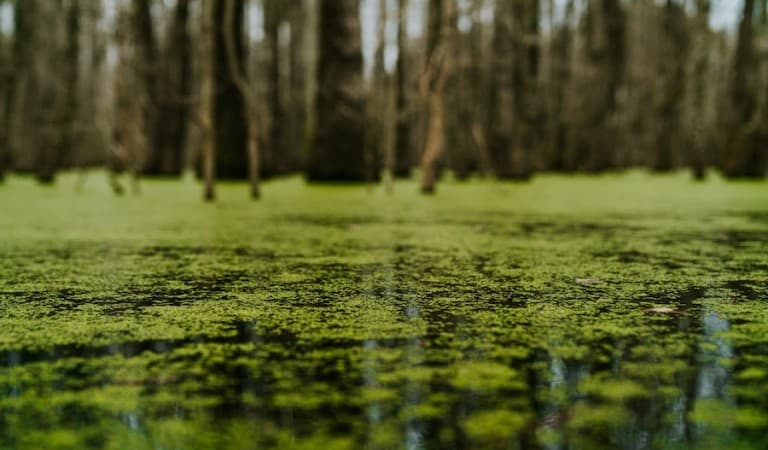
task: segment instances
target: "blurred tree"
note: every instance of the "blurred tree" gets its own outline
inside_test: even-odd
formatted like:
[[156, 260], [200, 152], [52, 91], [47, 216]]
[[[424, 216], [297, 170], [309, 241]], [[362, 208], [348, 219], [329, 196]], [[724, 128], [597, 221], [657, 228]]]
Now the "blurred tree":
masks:
[[385, 68], [386, 31], [388, 18], [387, 7], [387, 0], [376, 0], [375, 5], [377, 9], [375, 41], [372, 66], [370, 76], [365, 84], [366, 112], [365, 139], [366, 181], [379, 181], [383, 160], [386, 167], [390, 168], [390, 161], [393, 157], [393, 153], [389, 151], [393, 144], [392, 139], [393, 135], [391, 115], [391, 105], [393, 98], [392, 79]]
[[267, 82], [267, 90], [268, 94], [266, 99], [268, 114], [268, 122], [266, 141], [266, 150], [262, 158], [265, 176], [280, 172], [280, 160], [282, 155], [286, 150], [286, 138], [285, 127], [287, 120], [287, 115], [283, 101], [283, 87], [286, 82], [281, 75], [282, 54], [281, 50], [280, 31], [286, 15], [285, 9], [287, 4], [285, 0], [264, 0], [263, 4], [264, 10], [264, 20], [265, 38], [268, 49]]
[[662, 10], [659, 65], [656, 75], [657, 79], [655, 120], [657, 124], [656, 140], [654, 145], [655, 155], [650, 156], [653, 169], [660, 171], [668, 171], [673, 169], [678, 163], [676, 156], [680, 154], [679, 150], [683, 144], [682, 135], [683, 125], [682, 121], [683, 117], [682, 110], [687, 78], [685, 64], [688, 58], [689, 44], [687, 21], [684, 2], [676, 2], [672, 0], [667, 0]]
[[81, 130], [79, 122], [80, 108], [80, 83], [81, 73], [80, 66], [81, 44], [81, 21], [82, 9], [79, 0], [74, 0], [66, 3], [64, 13], [66, 40], [63, 50], [61, 65], [63, 71], [62, 82], [63, 86], [62, 103], [57, 113], [56, 121], [60, 128], [57, 146], [58, 160], [58, 168], [71, 168], [73, 158], [81, 141]]
[[290, 0], [288, 4], [288, 18], [290, 38], [289, 46], [288, 107], [289, 112], [286, 123], [285, 144], [280, 154], [280, 158], [276, 165], [276, 173], [283, 173], [300, 172], [304, 166], [304, 130], [307, 119], [306, 108], [307, 85], [308, 81], [306, 75], [308, 64], [305, 46], [306, 35], [310, 34], [308, 30], [309, 24], [308, 12], [303, 0]]
[[395, 121], [395, 140], [393, 154], [393, 161], [388, 162], [395, 178], [406, 178], [410, 176], [412, 164], [411, 131], [411, 125], [412, 117], [407, 97], [408, 87], [408, 81], [406, 28], [408, 0], [397, 0], [397, 43], [398, 55], [395, 68], [396, 92]]
[[[407, 177], [415, 164], [421, 165], [424, 192], [432, 191], [440, 170], [447, 167], [459, 180], [489, 170], [502, 179], [527, 179], [535, 170], [598, 171], [641, 165], [657, 170], [673, 170], [687, 163], [701, 179], [707, 166], [719, 161], [719, 168], [729, 177], [763, 177], [768, 163], [768, 0], [749, 0], [726, 6], [742, 10], [735, 40], [730, 30], [714, 30], [709, 24], [712, 0], [430, 0], [368, 0], [372, 8], [359, 9], [362, 0], [233, 0], [231, 19], [226, 16], [228, 0], [214, 0], [212, 109], [211, 137], [215, 141], [217, 174], [223, 178], [254, 178], [254, 163], [265, 176], [305, 170], [309, 180], [377, 180], [382, 161], [394, 177]], [[177, 175], [201, 150], [184, 159], [185, 148], [203, 141], [200, 96], [195, 95], [204, 72], [194, 41], [203, 35], [188, 22], [202, 12], [192, 0], [156, 2], [148, 0], [1, 0], [4, 27], [0, 41], [0, 175], [8, 169], [34, 173], [40, 181], [51, 182], [58, 170], [108, 162], [114, 171], [129, 170], [138, 189], [138, 175]], [[245, 17], [263, 7], [264, 30], [247, 30]], [[371, 71], [363, 74], [362, 33], [371, 35], [370, 64]], [[378, 21], [361, 31], [360, 15], [377, 10]], [[421, 8], [427, 26], [405, 32]], [[255, 148], [261, 160], [252, 161]], [[111, 139], [113, 152], [105, 156]]]
[[711, 0], [695, 0], [695, 15], [691, 26], [692, 30], [691, 34], [692, 46], [688, 62], [689, 72], [689, 92], [687, 96], [689, 100], [687, 122], [688, 138], [685, 144], [688, 148], [687, 155], [687, 161], [692, 167], [694, 178], [702, 181], [706, 175], [706, 168], [709, 163], [706, 150], [711, 149], [711, 139], [707, 138], [711, 134], [707, 128], [709, 124], [706, 119], [706, 100], [707, 80], [711, 76], [708, 61], [711, 38], [708, 24], [711, 8]]
[[319, 37], [316, 98], [314, 102], [315, 112], [315, 126], [307, 131], [310, 144], [306, 175], [310, 181], [365, 181], [367, 176], [364, 141], [364, 96], [362, 80], [362, 58], [359, 13], [359, 0], [320, 0], [319, 19]]
[[420, 81], [420, 90], [427, 103], [426, 132], [420, 165], [421, 171], [421, 192], [427, 194], [434, 194], [437, 177], [437, 165], [440, 159], [445, 154], [446, 136], [445, 122], [446, 118], [445, 95], [446, 86], [449, 82], [455, 68], [455, 50], [457, 30], [457, 17], [455, 0], [429, 0], [429, 26], [427, 32], [427, 58], [424, 71]]
[[59, 19], [67, 16], [64, 3], [35, 0], [17, 2], [16, 15], [15, 63], [20, 76], [17, 81], [18, 99], [14, 127], [18, 135], [18, 155], [24, 164], [19, 169], [33, 171], [37, 180], [43, 183], [52, 183], [57, 170], [62, 163], [60, 153], [61, 149], [62, 127], [58, 120], [63, 114], [62, 109], [66, 107], [66, 93], [59, 72], [51, 71], [50, 67], [59, 67], [65, 65], [64, 55], [67, 39], [64, 21]]
[[538, 109], [537, 80], [539, 61], [539, 41], [538, 30], [540, 17], [538, 0], [528, 0], [513, 2], [497, 0], [494, 21], [493, 55], [494, 73], [491, 95], [491, 108], [488, 144], [494, 172], [500, 179], [526, 179], [531, 175], [534, 146], [537, 130], [541, 126], [538, 122]]
[[202, 137], [202, 171], [204, 183], [204, 191], [203, 196], [204, 200], [210, 202], [215, 200], [215, 185], [217, 174], [216, 168], [217, 162], [217, 148], [215, 124], [215, 102], [217, 95], [215, 88], [218, 71], [215, 65], [220, 51], [218, 45], [220, 38], [215, 32], [220, 29], [223, 17], [217, 9], [218, 0], [202, 0], [202, 5], [200, 35], [200, 69], [201, 75], [199, 105], [199, 120]]
[[136, 39], [136, 3], [133, 10], [122, 8], [118, 11], [115, 35], [115, 44], [117, 57], [115, 73], [111, 81], [113, 93], [112, 148], [108, 162], [112, 177], [112, 186], [115, 193], [122, 194], [123, 189], [118, 183], [116, 175], [125, 170], [129, 172], [132, 182], [132, 189], [135, 194], [139, 192], [139, 177], [147, 154], [147, 141], [146, 124], [149, 109], [146, 105], [150, 98], [147, 87], [147, 75], [144, 64], [136, 61], [146, 55], [146, 49], [141, 50]]
[[[0, 182], [3, 181], [10, 162], [10, 153], [9, 149], [10, 141], [9, 136], [11, 131], [10, 122], [13, 95], [14, 77], [15, 71], [13, 67], [11, 53], [11, 47], [12, 37], [0, 32]], [[0, 0], [0, 23], [5, 23], [7, 19], [3, 13], [9, 11], [12, 6], [8, 9], [4, 9], [7, 0]]]
[[726, 120], [726, 128], [728, 135], [722, 169], [727, 177], [761, 178], [765, 176], [768, 150], [768, 127], [765, 120], [768, 114], [763, 112], [767, 107], [761, 104], [761, 97], [765, 97], [766, 82], [762, 79], [762, 74], [755, 45], [756, 41], [755, 23], [756, 19], [756, 0], [744, 0], [742, 15], [739, 28], [730, 84], [729, 108]]
[[235, 0], [232, 26], [232, 30], [224, 30], [224, 0], [214, 1], [215, 17], [213, 33], [215, 40], [214, 52], [215, 58], [213, 65], [215, 72], [213, 91], [215, 95], [214, 103], [214, 130], [217, 165], [217, 177], [227, 179], [248, 179], [248, 166], [247, 124], [243, 114], [244, 98], [233, 81], [233, 75], [229, 69], [225, 38], [230, 31], [235, 38], [234, 46], [238, 61], [237, 67], [241, 67], [245, 70], [246, 47], [244, 41], [244, 22], [245, 0]]
[[[154, 111], [150, 116], [153, 121], [149, 131], [151, 135], [150, 151], [142, 172], [148, 175], [180, 175], [183, 164], [183, 156], [186, 145], [187, 129], [190, 117], [190, 108], [192, 93], [192, 61], [191, 38], [189, 28], [190, 0], [176, 0], [165, 43], [157, 50], [151, 50], [155, 45], [145, 44], [147, 50], [158, 53], [158, 60], [149, 64], [147, 69], [157, 73], [148, 78], [157, 86], [154, 92], [149, 93], [152, 97], [149, 107]], [[146, 27], [151, 36], [151, 27]], [[146, 16], [141, 22], [147, 21]]]
[[225, 8], [223, 28], [226, 32], [225, 39], [225, 45], [228, 58], [229, 71], [235, 85], [243, 98], [244, 106], [242, 113], [246, 122], [248, 151], [250, 194], [253, 199], [258, 199], [260, 195], [260, 156], [256, 100], [250, 83], [246, 77], [236, 52], [236, 38], [233, 34], [237, 28], [233, 22], [235, 18], [235, 0], [225, 0]]
[[[572, 60], [573, 36], [572, 24], [575, 11], [574, 0], [568, 0], [565, 5], [565, 14], [562, 23], [555, 24], [554, 20], [549, 20], [553, 25], [553, 33], [550, 37], [549, 60], [549, 73], [547, 90], [549, 94], [548, 123], [547, 130], [548, 163], [546, 165], [548, 169], [556, 171], [571, 169], [566, 161], [567, 127], [566, 104], [569, 90], [571, 86], [572, 70], [571, 64]], [[554, 16], [554, 3], [549, 1], [550, 17]]]
[[570, 88], [571, 100], [567, 142], [568, 152], [567, 166], [575, 169], [593, 171], [602, 171], [615, 166], [615, 155], [618, 140], [617, 113], [617, 95], [623, 79], [626, 51], [625, 43], [626, 17], [620, 0], [588, 0], [586, 8], [579, 27], [580, 43], [576, 56], [576, 75]]
[[130, 108], [133, 101], [130, 96], [137, 95], [141, 97], [141, 120], [136, 119], [136, 129], [131, 132], [137, 135], [133, 137], [134, 155], [142, 155], [134, 161], [136, 168], [134, 172], [136, 177], [147, 168], [147, 163], [157, 151], [154, 140], [156, 128], [161, 125], [157, 122], [160, 118], [158, 100], [160, 89], [158, 79], [159, 52], [151, 8], [149, 0], [132, 0], [131, 27], [130, 41], [126, 43], [128, 52], [133, 53], [129, 67], [136, 71], [136, 78], [131, 81], [132, 86], [126, 88], [131, 92], [126, 92], [126, 107]]

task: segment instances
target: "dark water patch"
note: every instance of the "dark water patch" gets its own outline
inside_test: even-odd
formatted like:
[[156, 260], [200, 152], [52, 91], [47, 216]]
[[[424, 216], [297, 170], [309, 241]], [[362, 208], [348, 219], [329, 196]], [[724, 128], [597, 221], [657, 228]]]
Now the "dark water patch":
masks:
[[544, 234], [561, 238], [565, 236], [579, 236], [583, 237], [596, 235], [605, 238], [610, 238], [618, 235], [637, 232], [643, 230], [643, 228], [626, 224], [611, 224], [587, 222], [578, 222], [566, 223], [559, 221], [527, 221], [516, 225], [522, 233], [524, 235]]
[[376, 223], [386, 223], [383, 219], [371, 216], [352, 216], [322, 215], [292, 214], [287, 214], [276, 218], [276, 222], [287, 222], [296, 225], [305, 225], [321, 227], [326, 227], [347, 230], [353, 229], [355, 226]]
[[737, 214], [738, 213], [734, 213], [734, 215], [740, 215], [747, 218], [749, 220], [763, 224], [768, 224], [768, 212], [754, 211], [749, 212]]
[[686, 232], [673, 232], [662, 238], [658, 239], [659, 245], [666, 246], [676, 246], [682, 243], [701, 241], [735, 249], [742, 249], [754, 244], [768, 244], [768, 231], [748, 230], [729, 230], [708, 231], [704, 231], [696, 233]]
[[734, 296], [730, 300], [768, 300], [768, 298], [762, 298], [761, 299], [755, 288], [761, 284], [755, 281], [749, 280], [732, 280], [725, 282], [724, 287], [734, 293]]
[[282, 331], [276, 334], [261, 334], [254, 331], [254, 322], [237, 321], [230, 324], [230, 329], [235, 332], [222, 335], [207, 335], [203, 334], [180, 339], [151, 339], [136, 341], [118, 342], [104, 345], [70, 344], [57, 345], [50, 348], [37, 350], [22, 348], [0, 352], [0, 366], [11, 367], [43, 361], [50, 362], [71, 358], [78, 358], [89, 359], [115, 355], [119, 355], [129, 358], [139, 355], [144, 352], [159, 354], [167, 353], [191, 344], [237, 344], [253, 342], [263, 343], [268, 342], [277, 342], [285, 345], [296, 341], [296, 336]]
[[140, 248], [136, 253], [142, 257], [156, 257], [173, 260], [192, 257], [198, 257], [202, 255], [226, 256], [231, 255], [244, 258], [270, 260], [275, 258], [275, 253], [272, 249], [267, 249], [244, 246], [237, 246], [233, 247], [223, 246], [198, 246], [176, 245], [157, 245]]
[[640, 301], [651, 302], [656, 302], [665, 305], [672, 305], [687, 311], [695, 309], [699, 307], [698, 301], [704, 298], [709, 288], [710, 287], [698, 286], [692, 286], [673, 293], [655, 295], [644, 297]]

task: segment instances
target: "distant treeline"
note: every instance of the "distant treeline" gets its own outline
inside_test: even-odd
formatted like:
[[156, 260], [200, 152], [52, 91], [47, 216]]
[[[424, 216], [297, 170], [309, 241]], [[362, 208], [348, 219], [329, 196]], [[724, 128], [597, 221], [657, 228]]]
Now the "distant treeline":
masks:
[[0, 0], [0, 179], [6, 171], [33, 172], [41, 182], [52, 182], [58, 170], [107, 165], [114, 174], [125, 171], [135, 176], [177, 176], [192, 167], [207, 181], [211, 199], [215, 179], [249, 179], [256, 197], [260, 178], [302, 172], [311, 181], [375, 181], [409, 176], [418, 167], [423, 192], [431, 192], [442, 171], [451, 171], [458, 179], [480, 174], [506, 179], [527, 179], [536, 171], [597, 172], [641, 165], [660, 172], [689, 167], [698, 179], [714, 167], [730, 178], [763, 178], [768, 166], [768, 0], [732, 1], [740, 16], [734, 30], [715, 30], [711, 28], [712, 0]]

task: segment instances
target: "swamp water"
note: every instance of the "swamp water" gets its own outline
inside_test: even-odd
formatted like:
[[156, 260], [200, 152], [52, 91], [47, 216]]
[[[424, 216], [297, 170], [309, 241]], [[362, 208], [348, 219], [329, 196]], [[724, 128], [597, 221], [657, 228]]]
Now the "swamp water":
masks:
[[63, 177], [55, 188], [41, 188], [24, 178], [12, 178], [0, 188], [0, 448], [211, 449], [283, 448], [288, 449], [768, 449], [768, 183], [692, 183], [684, 176], [653, 177], [640, 173], [599, 177], [539, 177], [529, 184], [444, 183], [434, 199], [417, 196], [415, 183], [397, 185], [393, 196], [354, 187], [306, 187], [296, 178], [265, 184], [265, 199], [250, 204], [243, 185], [222, 185], [218, 204], [201, 204], [193, 182], [145, 182], [142, 197], [113, 198], [97, 172], [79, 195], [72, 192], [73, 178]]

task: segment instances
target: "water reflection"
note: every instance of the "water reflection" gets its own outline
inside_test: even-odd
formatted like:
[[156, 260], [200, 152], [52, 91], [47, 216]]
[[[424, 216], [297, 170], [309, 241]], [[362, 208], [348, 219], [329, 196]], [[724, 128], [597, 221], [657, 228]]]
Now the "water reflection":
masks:
[[[708, 308], [662, 318], [643, 316], [659, 333], [652, 344], [629, 336], [595, 339], [573, 331], [575, 342], [544, 342], [518, 357], [498, 357], [504, 345], [480, 347], [501, 337], [488, 332], [479, 337], [467, 332], [477, 324], [435, 311], [414, 300], [404, 302], [399, 320], [406, 322], [427, 321], [427, 333], [402, 339], [369, 337], [358, 341], [323, 339], [308, 341], [273, 332], [254, 321], [234, 322], [226, 336], [124, 343], [91, 348], [63, 346], [47, 352], [9, 351], [2, 355], [5, 367], [0, 373], [3, 413], [0, 423], [0, 447], [26, 447], [24, 434], [63, 428], [81, 439], [79, 446], [99, 448], [118, 437], [123, 444], [137, 438], [148, 448], [179, 448], [162, 444], [168, 432], [185, 436], [180, 448], [221, 448], [226, 443], [218, 430], [231, 428], [241, 439], [232, 448], [329, 445], [374, 448], [540, 448], [545, 450], [691, 448], [711, 442], [734, 442], [740, 432], [736, 425], [714, 427], [700, 417], [715, 406], [735, 414], [738, 406], [730, 364], [737, 355], [733, 344], [724, 334], [732, 327], [727, 318]], [[579, 359], [550, 349], [569, 344], [586, 344], [591, 350]], [[45, 434], [29, 442], [47, 442]]]

